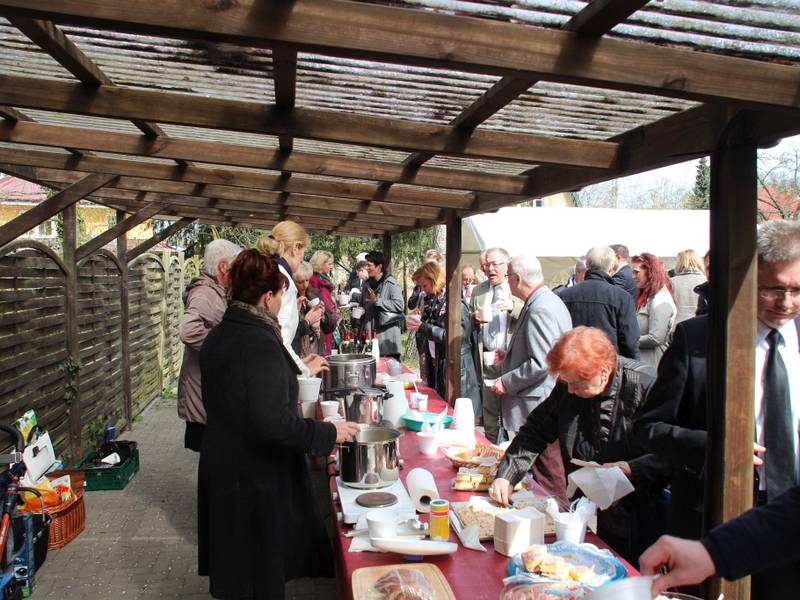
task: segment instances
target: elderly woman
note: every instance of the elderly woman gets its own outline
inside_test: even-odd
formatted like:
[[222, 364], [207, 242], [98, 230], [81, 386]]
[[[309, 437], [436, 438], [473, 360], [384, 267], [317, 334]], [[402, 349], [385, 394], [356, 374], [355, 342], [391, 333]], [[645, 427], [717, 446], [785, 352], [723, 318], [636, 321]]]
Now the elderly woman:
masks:
[[[329, 252], [320, 250], [315, 252], [309, 261], [314, 273], [309, 280], [309, 287], [315, 290], [324, 304], [326, 311], [338, 320], [338, 313], [333, 298], [334, 285], [330, 277], [334, 261], [333, 255]], [[324, 336], [323, 340], [323, 355], [330, 355], [333, 347], [333, 339], [332, 330], [327, 332], [323, 332]]]
[[299, 417], [296, 407], [298, 370], [284, 345], [277, 317], [288, 281], [273, 261], [254, 249], [242, 251], [230, 269], [230, 304], [220, 324], [209, 333], [201, 351], [202, 396], [208, 418], [200, 456], [198, 483], [198, 546], [200, 575], [210, 576], [210, 593], [215, 599], [283, 599], [285, 581], [299, 577], [332, 576], [331, 548], [323, 523], [314, 505], [306, 453], [329, 455], [335, 444], [352, 439], [359, 427], [354, 423], [328, 423]]
[[292, 345], [294, 351], [303, 359], [313, 353], [325, 353], [323, 334], [332, 332], [336, 328], [337, 322], [336, 317], [326, 308], [321, 312], [317, 310], [312, 310], [312, 304], [316, 299], [321, 304], [321, 300], [317, 289], [309, 286], [309, 282], [313, 274], [313, 270], [310, 264], [304, 260], [293, 273], [293, 279], [297, 289], [298, 299], [299, 323]]
[[605, 466], [618, 466], [636, 488], [636, 492], [599, 515], [599, 535], [629, 560], [635, 560], [639, 552], [651, 544], [662, 531], [662, 525], [657, 523], [664, 510], [656, 510], [650, 514], [669, 471], [668, 464], [651, 454], [645, 454], [635, 442], [631, 433], [633, 412], [642, 403], [655, 378], [655, 369], [619, 355], [607, 335], [601, 329], [579, 326], [565, 333], [547, 354], [548, 371], [559, 380], [548, 398], [533, 410], [506, 452], [490, 490], [491, 497], [502, 504], [507, 504], [512, 487], [522, 479], [549, 443], [558, 441], [567, 474], [579, 468], [570, 462], [574, 459], [597, 462]]
[[[299, 313], [297, 299], [297, 289], [293, 281], [293, 272], [303, 261], [304, 255], [309, 243], [309, 238], [303, 227], [293, 221], [282, 221], [275, 225], [270, 233], [258, 240], [257, 247], [261, 252], [273, 259], [288, 282], [286, 290], [282, 297], [282, 303], [278, 316], [283, 342], [296, 364], [302, 375], [306, 376], [318, 374], [327, 364], [324, 358], [316, 354], [310, 354], [302, 359], [294, 352], [292, 345], [299, 323]], [[325, 309], [321, 304], [313, 308], [321, 313]]]
[[699, 295], [695, 288], [706, 281], [703, 262], [700, 256], [691, 248], [678, 253], [675, 268], [675, 274], [671, 279], [672, 290], [677, 308], [676, 324], [695, 316], [699, 301]]
[[[421, 289], [424, 296], [424, 304], [420, 315], [421, 320], [407, 319], [407, 328], [424, 339], [423, 349], [426, 360], [428, 385], [435, 388], [441, 396], [445, 396], [445, 357], [447, 317], [445, 299], [445, 277], [443, 268], [436, 262], [429, 262], [422, 265], [412, 276], [413, 280]], [[473, 325], [469, 304], [462, 296], [461, 303], [461, 349], [460, 353], [461, 375], [460, 396], [471, 398], [475, 415], [479, 415], [481, 410], [480, 392], [472, 350]]]
[[669, 344], [676, 320], [677, 309], [671, 291], [671, 282], [659, 258], [649, 253], [643, 253], [632, 258], [633, 275], [638, 289], [636, 300], [637, 315], [640, 331], [639, 345], [641, 362], [657, 367], [661, 357]]

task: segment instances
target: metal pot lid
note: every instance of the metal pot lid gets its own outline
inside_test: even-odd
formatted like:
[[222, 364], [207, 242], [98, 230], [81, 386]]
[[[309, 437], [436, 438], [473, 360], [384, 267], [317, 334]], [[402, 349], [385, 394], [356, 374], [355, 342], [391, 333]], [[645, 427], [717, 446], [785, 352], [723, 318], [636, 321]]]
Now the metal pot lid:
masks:
[[330, 355], [325, 357], [329, 364], [339, 366], [369, 364], [375, 364], [376, 362], [375, 357], [370, 354], [338, 354], [334, 355]]
[[356, 497], [356, 503], [367, 508], [379, 508], [391, 506], [397, 503], [398, 499], [396, 495], [388, 492], [367, 492]]

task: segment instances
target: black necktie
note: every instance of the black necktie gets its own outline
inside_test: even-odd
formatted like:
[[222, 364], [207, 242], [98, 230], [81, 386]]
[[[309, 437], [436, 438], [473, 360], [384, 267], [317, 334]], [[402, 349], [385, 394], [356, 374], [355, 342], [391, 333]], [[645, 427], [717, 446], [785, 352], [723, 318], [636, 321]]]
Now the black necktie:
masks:
[[795, 471], [794, 446], [789, 385], [787, 370], [779, 352], [779, 346], [783, 339], [781, 334], [773, 328], [767, 336], [769, 347], [764, 376], [764, 437], [766, 449], [765, 464], [768, 500], [795, 485]]

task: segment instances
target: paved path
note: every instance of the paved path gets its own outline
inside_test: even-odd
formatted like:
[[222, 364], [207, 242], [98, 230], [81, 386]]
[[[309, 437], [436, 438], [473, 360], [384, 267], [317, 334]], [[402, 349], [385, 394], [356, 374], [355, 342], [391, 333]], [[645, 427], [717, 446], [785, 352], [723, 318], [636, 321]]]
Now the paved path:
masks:
[[[87, 520], [85, 531], [63, 549], [50, 551], [45, 563], [36, 575], [33, 599], [57, 598], [61, 600], [129, 599], [208, 599], [208, 579], [197, 576], [196, 521], [196, 488], [197, 454], [183, 448], [183, 422], [176, 417], [175, 400], [158, 400], [145, 411], [143, 418], [120, 437], [139, 441], [141, 470], [123, 491], [92, 491], [85, 495]], [[337, 597], [333, 579], [303, 579], [286, 584], [287, 598], [301, 600], [333, 600]], [[320, 505], [329, 509], [320, 495]]]

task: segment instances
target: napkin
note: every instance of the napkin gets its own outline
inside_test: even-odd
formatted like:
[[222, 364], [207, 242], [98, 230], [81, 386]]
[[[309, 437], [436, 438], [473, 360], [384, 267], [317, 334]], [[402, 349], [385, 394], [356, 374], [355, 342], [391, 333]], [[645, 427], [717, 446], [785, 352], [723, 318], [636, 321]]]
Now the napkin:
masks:
[[601, 467], [596, 463], [587, 463], [580, 461], [584, 466], [568, 476], [567, 496], [572, 496], [578, 488], [602, 510], [609, 508], [613, 503], [634, 491], [634, 487], [619, 467]]

